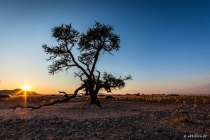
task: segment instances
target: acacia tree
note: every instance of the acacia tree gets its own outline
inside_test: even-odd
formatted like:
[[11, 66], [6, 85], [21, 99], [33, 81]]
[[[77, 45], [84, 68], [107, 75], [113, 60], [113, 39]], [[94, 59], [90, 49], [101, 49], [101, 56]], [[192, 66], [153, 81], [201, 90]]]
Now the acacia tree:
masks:
[[[74, 94], [69, 97], [66, 95], [67, 99], [74, 98], [77, 94], [79, 90], [85, 89], [86, 93], [91, 97], [91, 104], [96, 104], [100, 107], [100, 102], [97, 97], [98, 92], [103, 89], [110, 93], [112, 89], [122, 89], [125, 85], [125, 80], [129, 80], [132, 79], [131, 75], [126, 76], [125, 78], [120, 78], [122, 77], [117, 78], [110, 73], [105, 72], [101, 73], [100, 71], [96, 70], [96, 65], [98, 61], [99, 55], [107, 53], [112, 54], [111, 52], [114, 50], [119, 51], [120, 47], [119, 43], [120, 43], [120, 36], [114, 33], [114, 28], [109, 25], [105, 25], [95, 21], [94, 27], [88, 29], [87, 33], [80, 33], [73, 28], [71, 24], [66, 25], [62, 24], [61, 26], [55, 27], [52, 30], [52, 35], [57, 41], [58, 45], [50, 47], [45, 44], [42, 47], [46, 53], [50, 55], [49, 59], [46, 61], [52, 61], [52, 65], [49, 65], [48, 68], [49, 74], [55, 75], [54, 74], [64, 70], [67, 70], [72, 67], [76, 67], [80, 70], [77, 72], [75, 72], [75, 76], [80, 78], [82, 82], [81, 86], [75, 90]], [[71, 49], [76, 46], [81, 55], [76, 58], [73, 54]]]

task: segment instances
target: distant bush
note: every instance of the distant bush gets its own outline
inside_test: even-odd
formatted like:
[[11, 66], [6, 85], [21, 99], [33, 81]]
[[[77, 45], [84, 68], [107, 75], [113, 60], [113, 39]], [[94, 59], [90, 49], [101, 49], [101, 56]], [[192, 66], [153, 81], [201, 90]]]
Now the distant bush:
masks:
[[0, 98], [10, 98], [10, 95], [0, 95]]
[[169, 94], [169, 96], [179, 96], [181, 95], [175, 94]]
[[106, 99], [114, 99], [114, 97], [109, 95], [104, 98]]
[[137, 93], [136, 96], [140, 96], [140, 93]]

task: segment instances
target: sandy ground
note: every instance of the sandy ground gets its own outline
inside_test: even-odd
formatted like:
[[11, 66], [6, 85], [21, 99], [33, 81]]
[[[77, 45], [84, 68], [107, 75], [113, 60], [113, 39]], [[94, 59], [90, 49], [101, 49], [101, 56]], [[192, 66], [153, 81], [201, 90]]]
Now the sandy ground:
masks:
[[[209, 135], [210, 133], [210, 96], [183, 96], [179, 97], [167, 96], [148, 96], [142, 95], [138, 96], [130, 95], [128, 96], [114, 96], [114, 99], [106, 99], [106, 96], [101, 96], [100, 100], [103, 106], [99, 107], [89, 105], [89, 97], [81, 96], [69, 101], [65, 103], [61, 103], [50, 106], [46, 106], [36, 110], [20, 108], [12, 109], [16, 104], [25, 105], [25, 97], [13, 97], [9, 99], [0, 99], [0, 139], [190, 139], [195, 138], [210, 139]], [[36, 105], [45, 103], [58, 98], [63, 98], [60, 96], [33, 96], [27, 98], [27, 104]]]

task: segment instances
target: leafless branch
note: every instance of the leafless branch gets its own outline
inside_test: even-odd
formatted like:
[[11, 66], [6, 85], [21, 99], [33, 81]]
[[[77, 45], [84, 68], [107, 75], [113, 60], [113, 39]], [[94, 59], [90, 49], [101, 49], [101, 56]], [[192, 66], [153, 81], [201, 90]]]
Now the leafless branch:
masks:
[[69, 95], [65, 93], [67, 92], [59, 91], [59, 93], [63, 93], [65, 98], [61, 100], [58, 100], [58, 99], [52, 102], [41, 105], [35, 106], [28, 105], [26, 106], [17, 105], [13, 107], [10, 108], [13, 109], [13, 113], [16, 108], [22, 108], [20, 109], [25, 108], [29, 108], [33, 110], [34, 109], [39, 109], [44, 106], [48, 106], [53, 105], [58, 103], [62, 103], [66, 102], [75, 97], [76, 97], [77, 94], [79, 90], [83, 90], [81, 89], [85, 88], [85, 85], [82, 86], [76, 89], [73, 95], [69, 96], [67, 96]]
[[85, 82], [84, 81], [84, 79], [83, 81], [82, 76], [85, 74], [83, 73], [79, 74], [75, 72], [74, 71], [75, 75], [76, 76], [80, 77], [81, 81]]

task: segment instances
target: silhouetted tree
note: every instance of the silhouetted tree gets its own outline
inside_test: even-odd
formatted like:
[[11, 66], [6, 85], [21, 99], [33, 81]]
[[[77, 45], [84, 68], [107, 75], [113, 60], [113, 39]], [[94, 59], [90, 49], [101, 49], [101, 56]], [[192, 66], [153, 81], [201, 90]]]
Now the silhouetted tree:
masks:
[[[42, 47], [46, 53], [50, 55], [48, 61], [52, 61], [52, 65], [49, 65], [48, 69], [49, 73], [53, 75], [58, 72], [65, 70], [67, 70], [72, 67], [76, 67], [80, 70], [77, 72], [75, 72], [75, 76], [80, 78], [82, 82], [81, 86], [75, 90], [74, 94], [70, 97], [66, 97], [69, 99], [74, 98], [79, 90], [85, 90], [86, 94], [90, 95], [91, 99], [91, 104], [96, 104], [100, 107], [100, 102], [97, 96], [99, 90], [104, 89], [109, 93], [113, 89], [119, 88], [120, 89], [125, 86], [125, 80], [129, 80], [133, 78], [129, 75], [124, 78], [117, 78], [110, 73], [104, 72], [102, 75], [100, 71], [95, 69], [100, 54], [104, 54], [107, 53], [112, 54], [111, 52], [114, 50], [118, 51], [120, 48], [120, 38], [118, 34], [113, 33], [114, 30], [112, 26], [102, 24], [98, 22], [95, 22], [94, 26], [88, 29], [87, 33], [80, 33], [73, 28], [71, 24], [66, 25], [62, 24], [61, 26], [55, 27], [52, 30], [52, 36], [58, 41], [58, 45], [50, 47], [45, 44]], [[73, 54], [71, 49], [76, 46], [80, 54], [77, 59]]]

